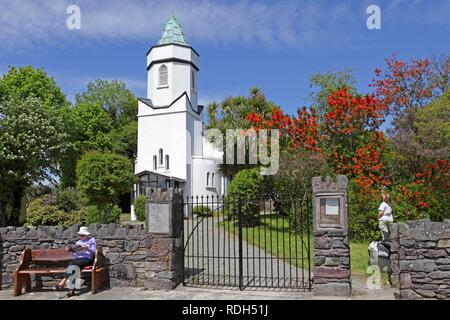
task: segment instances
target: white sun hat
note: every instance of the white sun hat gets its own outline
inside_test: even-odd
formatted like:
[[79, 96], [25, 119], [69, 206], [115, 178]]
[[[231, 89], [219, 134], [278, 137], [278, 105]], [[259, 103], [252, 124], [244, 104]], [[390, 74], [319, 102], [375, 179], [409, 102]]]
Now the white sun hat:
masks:
[[84, 226], [80, 227], [80, 228], [78, 232], [79, 235], [91, 235], [91, 233], [89, 232], [87, 227]]

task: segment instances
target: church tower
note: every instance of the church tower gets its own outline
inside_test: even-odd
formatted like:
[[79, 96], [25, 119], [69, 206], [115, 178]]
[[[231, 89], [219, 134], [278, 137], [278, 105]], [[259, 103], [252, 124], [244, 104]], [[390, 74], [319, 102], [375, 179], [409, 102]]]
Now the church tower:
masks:
[[153, 46], [147, 54], [148, 86], [147, 95], [152, 101], [155, 106], [165, 106], [169, 105], [182, 94], [186, 92], [191, 103], [196, 109], [197, 103], [197, 77], [199, 61], [199, 55], [188, 43], [181, 28], [174, 15], [172, 15], [165, 26], [162, 36], [157, 45]]
[[166, 24], [159, 42], [148, 50], [147, 57], [147, 98], [139, 98], [138, 113], [138, 151], [135, 172], [138, 176], [147, 177], [149, 183], [156, 180], [158, 185], [163, 181], [177, 181], [176, 185], [183, 188], [185, 194], [190, 194], [192, 185], [192, 160], [194, 156], [202, 154], [202, 122], [201, 115], [203, 108], [197, 104], [197, 80], [199, 68], [199, 55], [188, 43], [180, 25], [173, 14]]

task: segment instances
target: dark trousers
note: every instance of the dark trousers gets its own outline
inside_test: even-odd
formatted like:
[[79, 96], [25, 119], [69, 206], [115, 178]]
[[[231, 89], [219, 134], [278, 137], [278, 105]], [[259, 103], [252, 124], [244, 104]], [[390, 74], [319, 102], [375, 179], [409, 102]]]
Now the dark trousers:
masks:
[[[75, 265], [79, 267], [80, 269], [81, 272], [83, 268], [87, 266], [92, 266], [93, 264], [93, 259], [83, 258], [76, 258], [70, 262], [68, 266]], [[65, 275], [68, 277], [73, 274], [71, 273], [67, 273], [66, 271]]]

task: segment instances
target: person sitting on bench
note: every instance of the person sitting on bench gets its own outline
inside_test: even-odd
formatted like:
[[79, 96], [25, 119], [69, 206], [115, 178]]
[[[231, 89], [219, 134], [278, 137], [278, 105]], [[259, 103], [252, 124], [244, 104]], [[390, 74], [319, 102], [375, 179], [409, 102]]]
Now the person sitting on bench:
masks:
[[[95, 238], [91, 237], [91, 233], [89, 232], [87, 227], [82, 226], [78, 232], [79, 237], [80, 239], [76, 242], [75, 246], [65, 248], [68, 252], [72, 252], [74, 258], [69, 264], [69, 266], [74, 265], [78, 266], [80, 268], [80, 272], [85, 266], [92, 266], [96, 250], [96, 242]], [[55, 288], [57, 290], [62, 290], [65, 286], [67, 280], [72, 274], [66, 273], [64, 277]], [[68, 294], [69, 297], [74, 295], [76, 289], [72, 289]]]

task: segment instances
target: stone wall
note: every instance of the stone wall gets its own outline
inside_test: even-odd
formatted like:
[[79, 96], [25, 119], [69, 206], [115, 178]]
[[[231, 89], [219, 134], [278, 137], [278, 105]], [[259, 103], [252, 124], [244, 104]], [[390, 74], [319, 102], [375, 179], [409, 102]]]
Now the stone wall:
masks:
[[396, 223], [391, 226], [391, 237], [392, 241], [391, 250], [391, 267], [392, 271], [391, 280], [392, 284], [400, 289], [400, 299], [450, 299], [450, 218], [442, 222], [432, 222], [427, 219], [422, 220], [410, 221], [407, 223]]
[[[175, 239], [167, 235], [159, 234], [151, 234], [147, 232], [145, 224], [118, 225], [114, 224], [102, 225], [90, 224], [89, 229], [97, 241], [97, 245], [102, 247], [105, 255], [110, 286], [130, 286], [147, 287], [157, 289], [173, 289], [180, 280], [175, 280], [174, 269], [174, 248], [180, 246], [175, 244]], [[22, 251], [26, 248], [62, 248], [68, 243], [74, 243], [78, 238], [77, 233], [79, 225], [68, 227], [59, 226], [19, 227], [6, 227], [0, 228], [0, 288], [8, 288], [12, 286], [13, 282], [12, 274], [20, 261]], [[34, 280], [34, 286], [56, 284], [57, 278], [36, 276]]]

